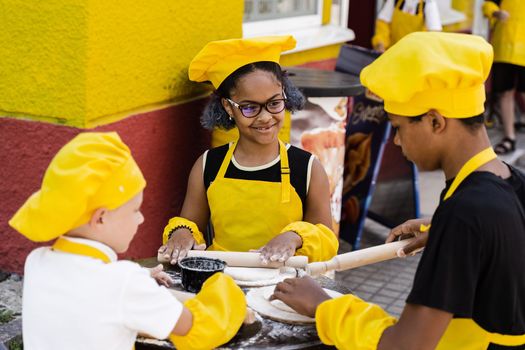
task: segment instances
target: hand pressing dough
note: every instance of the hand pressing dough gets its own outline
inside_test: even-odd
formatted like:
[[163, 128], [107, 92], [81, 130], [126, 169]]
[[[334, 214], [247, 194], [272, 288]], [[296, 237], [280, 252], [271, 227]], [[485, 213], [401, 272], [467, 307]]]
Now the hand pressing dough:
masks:
[[292, 278], [296, 277], [296, 269], [288, 267], [274, 268], [261, 268], [239, 267], [225, 267], [224, 273], [231, 276], [240, 287], [257, 287], [274, 285], [282, 281], [287, 278]]
[[[275, 288], [274, 286], [266, 286], [268, 287], [255, 288], [248, 291], [246, 298], [248, 306], [257, 312], [262, 316], [279, 322], [295, 324], [315, 323], [315, 319], [299, 314], [279, 300], [269, 301], [269, 297], [272, 295]], [[324, 289], [332, 298], [343, 295], [342, 294], [332, 290]]]

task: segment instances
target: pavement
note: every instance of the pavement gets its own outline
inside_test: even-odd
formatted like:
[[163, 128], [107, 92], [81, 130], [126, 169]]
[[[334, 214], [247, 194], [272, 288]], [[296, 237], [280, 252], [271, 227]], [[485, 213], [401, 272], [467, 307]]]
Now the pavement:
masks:
[[[367, 301], [375, 303], [381, 306], [393, 316], [399, 316], [403, 309], [407, 295], [410, 291], [420, 255], [397, 259], [336, 273], [335, 278], [356, 294]], [[6, 274], [0, 271], [0, 350], [19, 348], [21, 329], [21, 310], [22, 278], [14, 274]], [[424, 216], [431, 216], [437, 206], [439, 194], [444, 186], [444, 175], [439, 171], [433, 172], [419, 172], [420, 213]], [[361, 248], [369, 247], [383, 243], [390, 230], [385, 227], [367, 219], [361, 241]], [[515, 165], [525, 172], [525, 132], [517, 133], [517, 150], [512, 154], [501, 157], [507, 163]], [[493, 145], [501, 139], [501, 131], [496, 128], [488, 131]], [[339, 253], [351, 252], [351, 245], [341, 240]], [[2, 322], [5, 316], [8, 321]]]

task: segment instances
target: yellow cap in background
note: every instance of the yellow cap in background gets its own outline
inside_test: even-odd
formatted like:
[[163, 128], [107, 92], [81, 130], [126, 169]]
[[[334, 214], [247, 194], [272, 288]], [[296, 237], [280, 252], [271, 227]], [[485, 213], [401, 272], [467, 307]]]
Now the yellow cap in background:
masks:
[[416, 32], [407, 35], [389, 49], [371, 64], [363, 69], [360, 76], [362, 84], [384, 100], [384, 109], [389, 113], [405, 116], [417, 116], [425, 113], [432, 109], [449, 118], [466, 118], [481, 114], [484, 110], [485, 92], [484, 83], [489, 73], [493, 59], [492, 46], [479, 36], [464, 34], [433, 32]]
[[31, 240], [37, 242], [48, 241], [66, 233], [70, 230], [88, 222], [95, 210], [102, 207], [112, 210], [117, 208], [127, 202], [144, 189], [146, 182], [128, 147], [121, 140], [118, 134], [114, 132], [107, 133], [81, 133], [60, 149], [49, 165], [44, 176], [40, 190], [30, 196], [9, 222], [12, 227]]
[[198, 82], [210, 81], [216, 90], [224, 80], [232, 73], [239, 68], [250, 63], [262, 61], [268, 61], [279, 63], [281, 53], [294, 48], [296, 44], [296, 40], [290, 35], [285, 36], [269, 36], [244, 39], [233, 39], [209, 42], [194, 58], [190, 64], [189, 69], [189, 79]]

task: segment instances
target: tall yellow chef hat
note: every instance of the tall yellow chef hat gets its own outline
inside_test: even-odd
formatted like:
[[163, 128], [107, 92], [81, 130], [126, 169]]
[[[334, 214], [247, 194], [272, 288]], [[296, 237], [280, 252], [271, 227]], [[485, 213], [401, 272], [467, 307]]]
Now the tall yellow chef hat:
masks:
[[114, 132], [106, 133], [81, 133], [74, 138], [59, 150], [49, 165], [45, 173], [40, 190], [30, 196], [9, 222], [12, 227], [31, 240], [38, 242], [46, 241], [56, 238], [72, 229], [88, 222], [95, 209], [103, 207], [111, 210], [115, 209], [128, 201], [141, 191], [145, 186], [146, 182], [128, 147], [122, 142], [118, 134]]
[[362, 84], [384, 100], [384, 108], [389, 113], [406, 116], [417, 116], [434, 109], [444, 116], [451, 118], [463, 118], [476, 116], [484, 111], [485, 92], [484, 83], [489, 73], [493, 58], [492, 46], [479, 36], [464, 34], [433, 32], [416, 32], [406, 36], [389, 49], [371, 64], [363, 69], [360, 76]]
[[290, 35], [285, 36], [269, 36], [244, 39], [232, 39], [208, 42], [194, 58], [190, 64], [189, 69], [189, 79], [198, 82], [210, 81], [216, 89], [232, 73], [239, 68], [250, 63], [261, 61], [269, 61], [279, 63], [280, 53], [294, 48], [296, 44], [296, 40]]

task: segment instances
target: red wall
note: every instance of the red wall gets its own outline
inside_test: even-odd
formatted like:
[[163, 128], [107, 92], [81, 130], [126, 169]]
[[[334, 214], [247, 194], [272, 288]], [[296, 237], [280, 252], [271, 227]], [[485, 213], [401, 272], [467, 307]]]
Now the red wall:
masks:
[[[169, 218], [178, 214], [182, 206], [186, 189], [188, 175], [195, 160], [210, 144], [210, 134], [200, 127], [199, 119], [205, 100], [200, 100], [182, 105], [137, 115], [116, 123], [93, 129], [97, 131], [117, 131], [123, 140], [130, 148], [148, 183], [145, 191], [142, 209], [145, 221], [124, 257], [133, 259], [156, 256], [156, 252], [161, 243], [161, 233]], [[38, 122], [1, 118], [0, 123], [0, 207], [0, 270], [22, 273], [26, 255], [38, 245], [31, 242], [8, 226], [8, 221], [28, 197], [38, 189], [45, 170], [54, 154], [69, 140], [83, 130], [74, 128]]]

